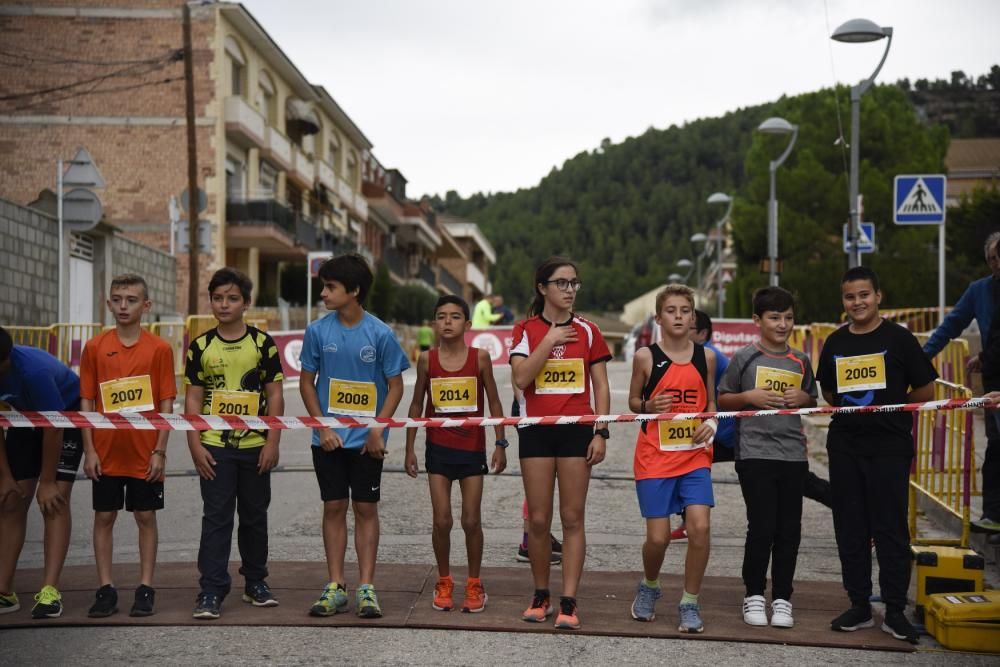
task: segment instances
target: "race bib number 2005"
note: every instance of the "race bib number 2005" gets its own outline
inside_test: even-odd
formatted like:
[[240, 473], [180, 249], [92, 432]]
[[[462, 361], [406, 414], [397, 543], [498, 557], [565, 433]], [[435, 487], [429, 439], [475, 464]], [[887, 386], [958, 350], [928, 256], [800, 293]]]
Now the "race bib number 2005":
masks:
[[885, 352], [836, 358], [836, 367], [837, 392], [841, 394], [856, 391], [881, 390], [886, 388]]

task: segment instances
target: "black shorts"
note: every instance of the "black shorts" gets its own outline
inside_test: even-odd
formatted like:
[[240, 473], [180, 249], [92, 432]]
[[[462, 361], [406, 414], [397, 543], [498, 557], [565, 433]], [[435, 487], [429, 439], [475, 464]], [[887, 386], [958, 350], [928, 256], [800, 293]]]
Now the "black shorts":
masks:
[[585, 424], [563, 424], [547, 426], [528, 426], [517, 429], [519, 443], [518, 447], [520, 459], [528, 458], [571, 457], [586, 457], [588, 448], [594, 436], [594, 426]]
[[425, 466], [427, 473], [441, 475], [452, 481], [464, 479], [468, 477], [488, 474], [488, 469], [485, 452], [471, 452], [455, 450], [428, 442], [426, 446], [425, 457]]
[[[5, 443], [7, 456], [14, 479], [18, 481], [36, 479], [40, 476], [42, 461], [42, 439], [44, 428], [10, 428], [5, 431]], [[74, 482], [83, 456], [82, 436], [78, 428], [63, 429], [63, 445], [60, 456], [56, 477], [58, 481]]]
[[151, 511], [163, 509], [164, 505], [164, 486], [162, 481], [150, 482], [143, 479], [121, 476], [114, 476], [102, 475], [98, 481], [92, 482], [92, 491], [93, 509], [97, 512], [110, 512], [119, 510], [123, 508], [130, 512], [141, 511]]
[[347, 449], [342, 447], [328, 452], [319, 447], [311, 447], [315, 472], [323, 501], [341, 500], [349, 498], [359, 502], [378, 502], [380, 498], [381, 475], [384, 460], [361, 454], [361, 449]]

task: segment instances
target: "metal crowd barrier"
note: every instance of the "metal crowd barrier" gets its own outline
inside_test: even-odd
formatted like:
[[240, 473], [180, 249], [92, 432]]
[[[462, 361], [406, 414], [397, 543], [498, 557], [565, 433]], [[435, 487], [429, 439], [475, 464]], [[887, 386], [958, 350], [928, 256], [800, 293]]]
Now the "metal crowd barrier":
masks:
[[[914, 441], [915, 453], [911, 469], [909, 488], [909, 529], [912, 544], [948, 544], [967, 547], [969, 542], [971, 497], [979, 494], [976, 481], [973, 426], [973, 412], [966, 410], [950, 410], [935, 412], [914, 413]], [[961, 534], [959, 538], [921, 537], [917, 534], [917, 497], [924, 497], [961, 521]], [[966, 387], [938, 379], [935, 383], [935, 399], [966, 399], [972, 397], [972, 391]]]
[[[902, 325], [915, 333], [925, 333], [932, 332], [940, 322], [940, 309], [936, 307], [922, 307], [920, 308], [880, 309], [880, 315], [884, 318]], [[841, 322], [846, 321], [846, 313], [841, 313]], [[946, 314], [953, 308], [949, 307], [944, 310]]]

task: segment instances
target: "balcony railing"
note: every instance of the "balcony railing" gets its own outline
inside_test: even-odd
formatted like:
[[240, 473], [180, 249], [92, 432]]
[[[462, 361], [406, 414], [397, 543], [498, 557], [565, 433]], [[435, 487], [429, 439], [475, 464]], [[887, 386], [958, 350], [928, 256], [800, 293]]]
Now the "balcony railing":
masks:
[[439, 282], [453, 294], [461, 297], [463, 293], [463, 285], [455, 276], [442, 266], [440, 267], [438, 276]]
[[318, 231], [316, 227], [310, 219], [297, 213], [295, 219], [295, 234], [296, 242], [306, 248], [311, 250], [316, 249], [318, 241]]
[[474, 264], [470, 262], [467, 264], [466, 271], [466, 281], [480, 292], [486, 292], [487, 291], [486, 279], [482, 271]]
[[408, 277], [406, 268], [407, 264], [407, 257], [395, 247], [388, 246], [383, 249], [383, 259], [391, 273], [395, 274], [399, 278], [404, 279]]
[[230, 96], [225, 99], [224, 106], [224, 116], [227, 129], [242, 135], [252, 144], [259, 146], [266, 142], [266, 123], [264, 117], [257, 112], [249, 103], [239, 96]]
[[292, 166], [292, 152], [291, 143], [288, 138], [275, 128], [268, 126], [266, 131], [267, 135], [267, 147], [268, 155], [283, 168], [288, 171]]
[[293, 210], [275, 199], [228, 199], [226, 205], [226, 220], [228, 224], [247, 226], [268, 225], [282, 230], [292, 237], [296, 237], [296, 215]]
[[316, 160], [316, 179], [329, 190], [334, 191], [336, 187], [336, 176], [332, 166], [322, 160]]
[[418, 267], [417, 277], [432, 287], [436, 287], [436, 277], [434, 269], [427, 263], [421, 262]]

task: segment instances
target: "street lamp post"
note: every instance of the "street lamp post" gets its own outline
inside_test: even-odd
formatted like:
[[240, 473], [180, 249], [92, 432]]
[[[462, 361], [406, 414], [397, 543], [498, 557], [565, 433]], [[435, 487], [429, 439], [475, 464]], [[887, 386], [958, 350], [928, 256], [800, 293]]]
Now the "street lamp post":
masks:
[[[696, 253], [696, 295], [699, 307], [701, 306], [700, 297], [702, 290], [702, 277], [701, 262], [708, 245], [704, 245], [701, 249], [701, 251]], [[707, 236], [703, 233], [694, 233], [690, 238], [691, 245], [702, 244], [706, 244]]]
[[678, 268], [686, 270], [682, 278], [682, 282], [686, 284], [691, 275], [694, 264], [691, 260], [686, 258], [678, 259], [675, 266]]
[[793, 148], [797, 138], [798, 126], [778, 117], [771, 117], [762, 122], [758, 128], [759, 132], [766, 134], [791, 134], [791, 138], [784, 152], [776, 160], [771, 160], [769, 165], [770, 179], [770, 190], [768, 206], [768, 226], [767, 231], [768, 253], [768, 273], [770, 286], [778, 286], [779, 280], [777, 269], [778, 255], [778, 222], [776, 192], [776, 171], [787, 158]]
[[724, 314], [724, 304], [725, 298], [722, 271], [723, 247], [723, 231], [724, 225], [728, 222], [733, 206], [733, 198], [726, 194], [721, 192], [716, 192], [709, 196], [706, 201], [709, 204], [727, 204], [726, 212], [722, 218], [716, 222], [716, 256], [717, 268], [716, 272], [717, 300], [718, 317], [722, 318]]
[[860, 103], [861, 97], [871, 86], [886, 60], [891, 44], [893, 32], [892, 27], [882, 27], [867, 19], [852, 19], [838, 27], [831, 36], [832, 40], [848, 43], [859, 43], [870, 42], [888, 38], [884, 52], [878, 65], [870, 77], [851, 89], [851, 131], [850, 150], [849, 197], [850, 221], [848, 239], [848, 267], [852, 268], [861, 265], [858, 243], [860, 235], [859, 166]]

